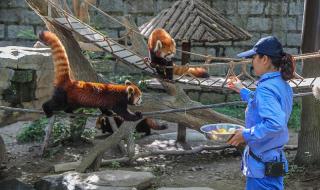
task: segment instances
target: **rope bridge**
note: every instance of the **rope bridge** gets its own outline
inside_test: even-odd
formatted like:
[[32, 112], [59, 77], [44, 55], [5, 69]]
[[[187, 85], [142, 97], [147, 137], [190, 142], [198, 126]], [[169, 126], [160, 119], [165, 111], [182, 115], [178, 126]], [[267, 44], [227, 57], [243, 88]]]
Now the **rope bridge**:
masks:
[[[71, 14], [64, 10], [58, 5], [55, 4], [49, 0], [49, 6], [55, 7], [58, 11], [62, 12], [65, 17], [63, 18], [53, 18], [49, 17], [47, 18], [57, 23], [71, 31], [83, 37], [88, 41], [105, 51], [111, 54], [115, 58], [122, 61], [124, 63], [135, 67], [144, 73], [158, 78], [157, 72], [150, 65], [150, 61], [145, 59], [144, 57], [122, 45], [98, 31], [89, 25], [81, 21]], [[225, 88], [225, 85], [229, 76], [237, 76], [242, 79], [243, 85], [249, 88], [256, 88], [255, 80], [247, 71], [246, 65], [251, 63], [251, 60], [247, 59], [236, 59], [199, 54], [180, 50], [177, 51], [205, 58], [204, 64], [198, 65], [187, 65], [187, 67], [197, 67], [201, 66], [208, 67], [214, 67], [224, 65], [228, 66], [228, 74], [224, 77], [217, 77], [211, 76], [208, 78], [196, 78], [185, 75], [180, 76], [173, 81], [177, 82], [192, 85], [200, 86], [202, 88]], [[294, 88], [305, 89], [311, 88], [316, 82], [320, 82], [319, 76], [314, 78], [298, 78], [289, 81], [290, 86]], [[126, 27], [128, 31], [127, 35], [133, 32], [137, 34], [142, 35], [130, 25], [122, 23], [110, 15], [106, 13], [92, 4], [84, 0], [89, 5], [102, 14], [108, 17], [114, 21]], [[294, 56], [296, 60], [315, 58], [320, 58], [320, 53], [318, 52], [299, 55]], [[234, 70], [235, 66], [241, 64], [241, 70], [239, 74], [236, 74]], [[213, 61], [221, 61], [225, 63], [213, 63]]]

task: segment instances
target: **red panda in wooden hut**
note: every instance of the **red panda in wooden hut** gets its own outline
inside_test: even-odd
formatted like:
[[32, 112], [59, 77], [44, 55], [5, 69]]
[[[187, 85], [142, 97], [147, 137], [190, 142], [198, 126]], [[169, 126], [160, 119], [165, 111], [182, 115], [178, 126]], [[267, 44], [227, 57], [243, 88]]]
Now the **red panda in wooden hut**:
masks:
[[[208, 72], [203, 68], [199, 67], [193, 68], [186, 66], [180, 66], [173, 64], [172, 58], [173, 58], [176, 52], [176, 44], [174, 40], [167, 31], [161, 28], [156, 28], [158, 29], [153, 30], [149, 37], [148, 42], [148, 46], [151, 62], [151, 66], [155, 67], [158, 73], [162, 78], [172, 80], [174, 75], [179, 75], [188, 74], [195, 77], [200, 78], [208, 78], [209, 76]], [[165, 66], [173, 66], [173, 68], [165, 68]]]

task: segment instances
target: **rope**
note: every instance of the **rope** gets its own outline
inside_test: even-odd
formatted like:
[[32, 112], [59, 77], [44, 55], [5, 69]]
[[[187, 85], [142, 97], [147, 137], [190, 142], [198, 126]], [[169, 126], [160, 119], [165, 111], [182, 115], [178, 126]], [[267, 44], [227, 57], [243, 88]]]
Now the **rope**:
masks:
[[[188, 108], [182, 108], [163, 110], [159, 111], [147, 112], [143, 112], [142, 115], [144, 116], [148, 116], [162, 114], [170, 113], [185, 112], [193, 110], [203, 109], [214, 108], [225, 106], [236, 105], [246, 104], [246, 102], [244, 101], [235, 101], [231, 102], [221, 103], [214, 104], [197, 106]], [[4, 106], [0, 106], [0, 109], [3, 110], [13, 112], [18, 112], [33, 113], [44, 114], [43, 110], [32, 109], [16, 108]], [[99, 114], [91, 114], [85, 113], [87, 114], [81, 113], [67, 113], [55, 112], [55, 114], [61, 114], [59, 115], [66, 114], [72, 116], [90, 116], [95, 117], [101, 115]], [[312, 95], [314, 94], [311, 92], [306, 92], [304, 93], [298, 93], [293, 95], [294, 98]]]

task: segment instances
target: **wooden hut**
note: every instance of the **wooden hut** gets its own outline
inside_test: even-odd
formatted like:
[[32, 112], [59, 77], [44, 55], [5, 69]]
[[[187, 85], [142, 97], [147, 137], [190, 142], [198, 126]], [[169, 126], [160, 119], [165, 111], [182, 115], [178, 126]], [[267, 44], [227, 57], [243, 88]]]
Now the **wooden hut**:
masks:
[[[232, 24], [217, 11], [200, 0], [178, 0], [171, 7], [162, 11], [156, 16], [148, 22], [139, 27], [140, 31], [144, 36], [148, 37], [155, 28], [164, 28], [176, 41], [181, 43], [183, 51], [190, 51], [191, 47], [191, 42], [210, 42], [233, 41], [247, 40], [251, 38], [251, 35], [243, 29]], [[182, 53], [182, 64], [188, 63], [191, 55]]]

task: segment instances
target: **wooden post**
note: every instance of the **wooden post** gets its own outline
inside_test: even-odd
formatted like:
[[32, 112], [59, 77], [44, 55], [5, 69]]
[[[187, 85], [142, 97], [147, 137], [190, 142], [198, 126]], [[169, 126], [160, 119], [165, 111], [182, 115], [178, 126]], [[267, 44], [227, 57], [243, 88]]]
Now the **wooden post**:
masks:
[[185, 143], [186, 141], [186, 127], [180, 123], [178, 123], [178, 127], [177, 138], [177, 142], [181, 143]]
[[49, 143], [49, 141], [51, 134], [53, 126], [55, 119], [55, 115], [53, 115], [49, 120], [45, 130], [45, 136], [44, 141], [42, 146], [41, 155], [44, 156], [46, 150]]
[[3, 161], [4, 163], [6, 156], [6, 149], [4, 141], [1, 135], [0, 136], [0, 167]]
[[[178, 123], [177, 140], [177, 142], [182, 144], [186, 144], [186, 127], [180, 123]], [[190, 61], [190, 54], [189, 54], [182, 52], [181, 57], [181, 65], [185, 65], [189, 63]], [[186, 51], [190, 52], [191, 47], [191, 43], [188, 41], [182, 41], [182, 51]]]
[[[184, 53], [182, 52], [181, 59], [181, 65], [184, 65], [190, 62], [190, 54]], [[189, 41], [183, 41], [182, 44], [182, 51], [188, 51], [189, 53], [191, 49], [191, 42]]]

